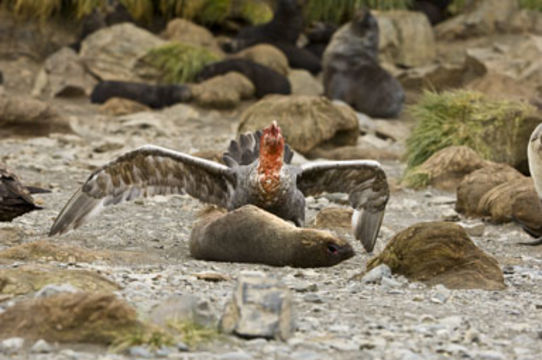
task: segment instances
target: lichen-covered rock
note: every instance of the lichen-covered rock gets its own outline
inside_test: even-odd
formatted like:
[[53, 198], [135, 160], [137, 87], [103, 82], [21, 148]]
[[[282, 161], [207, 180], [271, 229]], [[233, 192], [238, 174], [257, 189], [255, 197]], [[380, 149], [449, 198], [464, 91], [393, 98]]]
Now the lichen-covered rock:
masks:
[[242, 99], [250, 98], [254, 94], [255, 88], [251, 81], [246, 77], [240, 73], [236, 72], [230, 72], [226, 74], [213, 77], [198, 84], [191, 86], [192, 98], [199, 106], [214, 108], [232, 108], [238, 105]]
[[105, 103], [100, 106], [100, 112], [110, 115], [117, 116], [132, 114], [137, 112], [146, 111], [152, 110], [147, 106], [138, 102], [128, 99], [116, 97], [108, 99]]
[[298, 95], [285, 96], [279, 95], [271, 95], [261, 100], [245, 110], [241, 116], [241, 120], [238, 130], [239, 134], [264, 128], [275, 119], [281, 128], [287, 143], [302, 154], [306, 154], [318, 145], [328, 141], [336, 145], [354, 145], [357, 141], [359, 130], [359, 125], [355, 112], [346, 106], [335, 105], [329, 100], [323, 97]]
[[122, 339], [131, 334], [135, 336], [142, 333], [144, 327], [137, 319], [136, 311], [124, 301], [117, 298], [113, 293], [97, 293], [79, 292], [77, 293], [63, 293], [49, 297], [20, 301], [0, 314], [0, 338], [19, 336], [32, 340], [43, 339], [50, 342], [79, 342], [109, 344]]
[[244, 58], [268, 67], [281, 74], [287, 76], [289, 72], [288, 60], [282, 51], [269, 44], [258, 44], [247, 48], [232, 56], [235, 57]]
[[81, 62], [77, 53], [72, 49], [67, 47], [63, 47], [45, 60], [43, 67], [37, 76], [32, 93], [35, 95], [46, 95], [52, 97], [63, 97], [88, 96], [97, 82], [86, 70]]
[[380, 55], [382, 60], [406, 67], [415, 67], [425, 65], [431, 62], [436, 57], [436, 52], [435, 41], [432, 28], [425, 14], [419, 12], [399, 10], [375, 13], [380, 28], [379, 45]]
[[413, 169], [406, 174], [403, 183], [407, 186], [415, 188], [420, 188], [430, 185], [443, 190], [455, 190], [464, 177], [473, 171], [484, 167], [488, 162], [468, 146], [450, 146], [439, 151], [434, 154], [421, 165]]
[[487, 216], [487, 212], [481, 212], [483, 208], [479, 206], [480, 201], [485, 194], [493, 188], [503, 183], [524, 177], [520, 172], [508, 165], [489, 162], [486, 166], [472, 172], [463, 179], [457, 188], [457, 194], [456, 211], [464, 214], [468, 216]]
[[220, 324], [221, 330], [226, 333], [233, 333], [239, 336], [247, 338], [263, 337], [264, 338], [286, 340], [290, 337], [293, 331], [292, 303], [291, 296], [288, 288], [275, 279], [269, 278], [262, 274], [244, 273], [239, 278], [231, 300], [226, 305]]
[[68, 283], [84, 291], [93, 291], [112, 292], [118, 290], [119, 286], [113, 282], [92, 271], [82, 270], [77, 270], [57, 269], [52, 267], [29, 265], [16, 268], [12, 268], [0, 269], [0, 294], [9, 294], [18, 295], [25, 294], [36, 291], [49, 284], [63, 284]]
[[21, 136], [25, 137], [36, 136], [47, 136], [52, 133], [56, 132], [69, 133], [73, 132], [68, 119], [61, 115], [49, 104], [33, 98], [22, 96], [0, 96], [0, 138], [11, 136]]
[[180, 18], [175, 18], [168, 22], [167, 26], [161, 36], [169, 41], [176, 41], [176, 42], [194, 45], [206, 48], [214, 52], [218, 55], [223, 56], [223, 52], [217, 42], [212, 33], [207, 29], [188, 20]]
[[134, 68], [139, 59], [145, 55], [148, 51], [161, 45], [165, 44], [165, 40], [161, 39], [153, 34], [130, 23], [122, 23], [98, 30], [84, 39], [81, 45], [80, 54], [82, 60], [89, 71], [101, 80], [134, 81], [143, 81], [135, 72]]
[[383, 252], [368, 262], [367, 272], [381, 264], [387, 264], [394, 274], [404, 275], [412, 281], [420, 281], [430, 285], [442, 284], [449, 288], [460, 289], [473, 289], [500, 290], [505, 288], [503, 275], [498, 263], [494, 258], [486, 254], [472, 242], [463, 228], [456, 224], [448, 222], [428, 222], [417, 224], [399, 232], [391, 239]]
[[299, 228], [270, 213], [252, 205], [247, 205], [230, 212], [224, 212], [214, 208], [209, 209], [195, 225], [190, 235], [190, 254], [197, 259], [216, 261], [259, 263], [276, 266], [313, 267], [333, 266], [353, 256], [353, 250], [347, 241], [336, 237], [326, 231], [313, 229]]

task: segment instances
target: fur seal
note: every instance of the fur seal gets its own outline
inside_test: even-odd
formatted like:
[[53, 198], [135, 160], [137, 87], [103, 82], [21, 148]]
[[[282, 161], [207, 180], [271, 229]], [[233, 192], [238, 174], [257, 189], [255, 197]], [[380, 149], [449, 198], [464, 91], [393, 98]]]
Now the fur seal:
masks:
[[260, 98], [268, 94], [291, 94], [291, 86], [287, 77], [266, 66], [254, 62], [246, 59], [233, 58], [208, 64], [197, 74], [196, 79], [199, 82], [215, 76], [225, 74], [232, 71], [239, 72], [251, 80], [255, 88], [255, 96]]
[[[528, 144], [527, 151], [529, 168], [531, 176], [533, 180], [536, 192], [540, 200], [542, 201], [542, 124], [539, 124], [532, 133]], [[521, 224], [526, 232], [530, 235], [537, 238], [534, 242], [524, 242], [519, 244], [533, 246], [538, 245], [542, 245], [542, 228], [531, 228], [523, 224]]]
[[152, 85], [143, 83], [116, 81], [103, 81], [95, 86], [91, 94], [91, 103], [105, 103], [109, 98], [117, 97], [129, 99], [146, 105], [152, 108], [161, 108], [181, 102], [189, 102], [192, 96], [190, 88], [185, 85]]
[[401, 84], [390, 74], [378, 65], [378, 42], [379, 34], [378, 23], [368, 9], [357, 13], [353, 20], [335, 32], [330, 43], [326, 49], [323, 57], [324, 79], [323, 77], [325, 95], [330, 98], [344, 101], [359, 111], [373, 117], [389, 118], [397, 116], [402, 108], [405, 96]]
[[298, 228], [272, 214], [252, 205], [246, 205], [228, 213], [212, 208], [205, 213], [193, 228], [190, 238], [190, 253], [196, 259], [216, 261], [257, 263], [275, 266], [316, 267], [332, 266], [350, 258], [354, 255], [353, 249], [345, 240], [335, 237], [330, 232], [319, 230]]

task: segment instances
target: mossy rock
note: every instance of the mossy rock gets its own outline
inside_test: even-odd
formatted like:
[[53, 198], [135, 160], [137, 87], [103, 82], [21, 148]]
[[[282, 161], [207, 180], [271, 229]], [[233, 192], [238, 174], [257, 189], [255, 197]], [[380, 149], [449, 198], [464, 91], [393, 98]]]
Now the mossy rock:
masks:
[[268, 67], [281, 74], [287, 76], [289, 71], [288, 59], [286, 57], [283, 52], [272, 45], [268, 44], [258, 44], [247, 48], [231, 56], [234, 57], [238, 57], [252, 61]]
[[419, 189], [430, 185], [443, 190], [455, 190], [465, 176], [473, 171], [481, 168], [487, 164], [487, 161], [470, 148], [466, 146], [450, 146], [438, 151], [434, 154], [421, 165], [411, 169], [406, 173], [402, 181], [405, 186]]
[[112, 292], [120, 289], [120, 286], [95, 272], [84, 270], [76, 270], [58, 269], [53, 267], [32, 265], [27, 265], [15, 268], [0, 269], [0, 294], [21, 295], [37, 291], [49, 284], [63, 284], [68, 283], [77, 288], [88, 291]]
[[525, 177], [512, 167], [506, 164], [489, 163], [484, 167], [474, 171], [465, 177], [459, 185], [457, 189], [457, 194], [456, 211], [467, 216], [485, 216], [489, 215], [483, 208], [479, 206], [480, 201], [485, 194], [495, 187], [503, 183]]
[[393, 273], [403, 275], [412, 281], [419, 281], [431, 285], [442, 284], [449, 288], [456, 289], [472, 289], [501, 290], [505, 288], [503, 275], [498, 263], [494, 258], [486, 254], [473, 243], [463, 228], [457, 224], [446, 222], [427, 222], [414, 225], [396, 234], [390, 241], [382, 253], [368, 262], [367, 272], [381, 264], [385, 264], [389, 266]]
[[297, 151], [306, 154], [319, 145], [326, 143], [337, 146], [355, 145], [359, 134], [359, 125], [355, 112], [347, 106], [335, 105], [329, 99], [318, 96], [296, 95], [270, 95], [251, 106], [242, 113], [238, 133], [250, 132], [267, 127], [272, 121], [276, 120], [281, 128], [287, 142]]
[[439, 93], [425, 92], [419, 103], [410, 108], [411, 113], [418, 122], [407, 142], [407, 151], [408, 169], [420, 165], [432, 155], [443, 148], [454, 145], [464, 145], [470, 147], [485, 159], [509, 164], [521, 171], [527, 171], [527, 158], [525, 150], [531, 133], [542, 120], [534, 115], [536, 111], [534, 107], [526, 103], [491, 99], [478, 92], [463, 90], [456, 90]]
[[95, 293], [79, 292], [77, 293], [64, 293], [48, 297], [21, 301], [10, 307], [0, 315], [0, 338], [19, 336], [28, 339], [43, 339], [50, 342], [66, 342], [111, 344], [129, 335], [144, 331], [144, 325], [138, 321], [136, 311], [124, 301], [117, 298], [113, 293]]
[[185, 83], [193, 81], [198, 73], [202, 70], [205, 65], [221, 60], [222, 56], [202, 47], [194, 45], [173, 42], [150, 49], [143, 57], [139, 58], [134, 68], [135, 73], [141, 78], [170, 84]]

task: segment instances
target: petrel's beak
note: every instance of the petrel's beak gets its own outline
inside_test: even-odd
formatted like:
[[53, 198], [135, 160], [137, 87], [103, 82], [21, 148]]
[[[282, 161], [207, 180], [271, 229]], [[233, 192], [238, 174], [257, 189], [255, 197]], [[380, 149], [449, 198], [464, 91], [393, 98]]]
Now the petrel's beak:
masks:
[[275, 120], [274, 120], [271, 125], [270, 128], [270, 133], [275, 137], [277, 137], [280, 133], [280, 128]]

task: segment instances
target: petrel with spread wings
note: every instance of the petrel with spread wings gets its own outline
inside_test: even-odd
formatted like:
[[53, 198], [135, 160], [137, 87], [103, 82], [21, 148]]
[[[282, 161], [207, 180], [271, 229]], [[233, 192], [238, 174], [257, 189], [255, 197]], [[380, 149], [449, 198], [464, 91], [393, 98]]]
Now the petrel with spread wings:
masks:
[[339, 192], [348, 193], [350, 202], [355, 210], [352, 219], [352, 225], [355, 237], [360, 240], [367, 251], [372, 251], [380, 228], [389, 194], [389, 189], [385, 174], [378, 162], [369, 160], [331, 161], [308, 163], [298, 166], [291, 164], [293, 153], [285, 142], [277, 123], [273, 122], [269, 127], [255, 133], [240, 135], [238, 142], [233, 140], [223, 158], [225, 165], [153, 145], [145, 145], [121, 156], [93, 172], [83, 186], [71, 198], [54, 222], [49, 235], [61, 234], [78, 227], [104, 207], [141, 196], [176, 194], [186, 193], [204, 202], [213, 204], [232, 210], [247, 204], [253, 204], [299, 226], [303, 226], [305, 217], [305, 196], [317, 195], [323, 192]]

